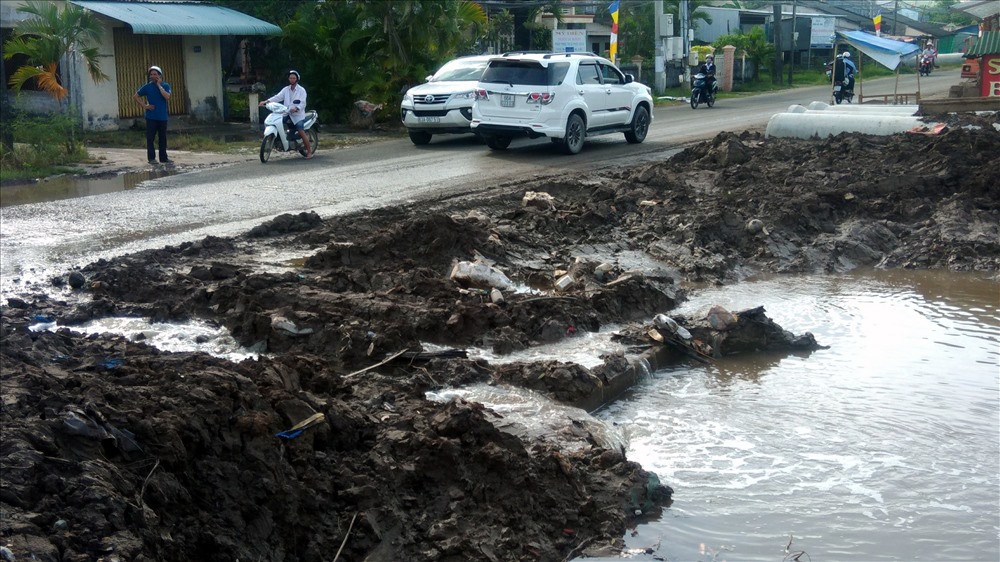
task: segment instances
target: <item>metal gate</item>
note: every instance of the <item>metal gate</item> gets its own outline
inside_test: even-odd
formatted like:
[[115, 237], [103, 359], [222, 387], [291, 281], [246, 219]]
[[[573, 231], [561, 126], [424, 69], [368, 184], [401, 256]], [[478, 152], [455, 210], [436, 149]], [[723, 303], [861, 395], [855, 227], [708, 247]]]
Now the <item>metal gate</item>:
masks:
[[188, 99], [184, 77], [182, 37], [174, 35], [136, 35], [127, 27], [114, 28], [114, 47], [116, 67], [118, 109], [120, 118], [144, 117], [144, 111], [131, 97], [147, 81], [146, 72], [150, 66], [155, 65], [163, 69], [163, 78], [171, 87], [171, 97], [168, 103], [168, 115], [182, 115], [188, 113]]

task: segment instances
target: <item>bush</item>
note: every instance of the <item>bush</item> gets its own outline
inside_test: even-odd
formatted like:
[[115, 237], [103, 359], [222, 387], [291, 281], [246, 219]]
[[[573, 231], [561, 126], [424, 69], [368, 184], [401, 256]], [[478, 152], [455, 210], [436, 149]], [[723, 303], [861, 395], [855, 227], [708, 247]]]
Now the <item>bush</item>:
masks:
[[9, 150], [5, 147], [0, 148], [0, 161], [6, 173], [10, 172], [12, 176], [22, 176], [54, 169], [87, 159], [88, 155], [82, 144], [76, 141], [80, 138], [81, 122], [73, 108], [64, 114], [31, 115], [18, 104], [13, 109], [11, 119], [0, 125], [9, 130], [14, 140], [14, 150]]
[[249, 97], [247, 92], [232, 92], [228, 91], [225, 93], [226, 99], [226, 106], [227, 110], [225, 118], [226, 121], [233, 121], [244, 122], [249, 121]]

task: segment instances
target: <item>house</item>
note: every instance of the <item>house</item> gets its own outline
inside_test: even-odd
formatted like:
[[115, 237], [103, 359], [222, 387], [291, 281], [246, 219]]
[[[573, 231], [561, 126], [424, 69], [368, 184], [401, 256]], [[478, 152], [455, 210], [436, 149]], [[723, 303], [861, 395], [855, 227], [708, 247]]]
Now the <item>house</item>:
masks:
[[[132, 95], [146, 80], [146, 72], [150, 65], [160, 66], [173, 93], [168, 106], [169, 114], [194, 121], [222, 121], [225, 92], [221, 42], [223, 38], [281, 34], [281, 29], [275, 25], [222, 6], [188, 1], [155, 2], [123, 1], [56, 0], [57, 4], [72, 4], [93, 12], [103, 28], [103, 37], [97, 42], [102, 70], [110, 80], [95, 84], [79, 57], [69, 55], [60, 62], [60, 73], [70, 85], [70, 106], [80, 113], [85, 129], [111, 130], [130, 126], [135, 120], [143, 117], [143, 110], [132, 100]], [[16, 10], [24, 4], [24, 0], [4, 0], [0, 5], [0, 40], [7, 41], [17, 21], [30, 17]], [[22, 100], [32, 111], [58, 111], [59, 107], [47, 93], [22, 90]], [[6, 62], [4, 70], [9, 74], [19, 65], [16, 60]], [[5, 90], [5, 103], [13, 97], [11, 90]], [[6, 74], [2, 78], [5, 85], [9, 79]]]

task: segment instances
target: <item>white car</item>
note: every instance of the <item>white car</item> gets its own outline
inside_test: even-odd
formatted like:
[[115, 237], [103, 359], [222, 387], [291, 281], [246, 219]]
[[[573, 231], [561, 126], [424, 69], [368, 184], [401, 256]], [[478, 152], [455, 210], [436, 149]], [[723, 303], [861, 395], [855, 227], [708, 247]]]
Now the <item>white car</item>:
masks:
[[650, 88], [635, 81], [631, 75], [624, 74], [609, 60], [590, 53], [511, 53], [491, 59], [476, 88], [476, 100], [473, 106], [471, 128], [480, 135], [492, 150], [507, 149], [513, 137], [524, 136], [535, 138], [544, 136], [559, 144], [567, 154], [576, 154], [581, 150], [586, 137], [609, 133], [622, 132], [629, 143], [642, 143], [646, 136], [652, 119], [653, 102]]
[[402, 124], [407, 128], [411, 141], [416, 145], [427, 145], [434, 134], [459, 133], [470, 133], [471, 110], [474, 99], [474, 89], [488, 62], [493, 55], [462, 57], [448, 62], [433, 75], [427, 77], [427, 82], [409, 89], [405, 94], [400, 108]]

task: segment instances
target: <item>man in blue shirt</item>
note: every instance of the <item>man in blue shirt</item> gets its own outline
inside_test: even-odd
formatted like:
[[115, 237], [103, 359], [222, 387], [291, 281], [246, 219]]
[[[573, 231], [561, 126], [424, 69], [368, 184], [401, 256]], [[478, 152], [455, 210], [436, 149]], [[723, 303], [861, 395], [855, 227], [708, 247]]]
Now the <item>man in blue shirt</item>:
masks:
[[156, 163], [156, 154], [153, 143], [154, 137], [158, 137], [158, 145], [159, 159], [161, 163], [172, 163], [167, 154], [167, 143], [166, 134], [167, 130], [168, 110], [167, 103], [171, 96], [171, 89], [169, 84], [162, 81], [162, 69], [157, 66], [151, 66], [147, 72], [148, 82], [137, 90], [133, 98], [145, 111], [147, 150], [148, 160], [150, 164]]
[[851, 54], [847, 50], [843, 54], [843, 59], [845, 67], [845, 77], [848, 82], [846, 89], [853, 91], [855, 80], [855, 75], [857, 72], [857, 68], [851, 59]]

